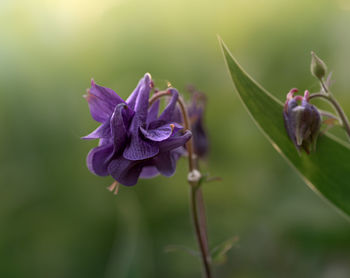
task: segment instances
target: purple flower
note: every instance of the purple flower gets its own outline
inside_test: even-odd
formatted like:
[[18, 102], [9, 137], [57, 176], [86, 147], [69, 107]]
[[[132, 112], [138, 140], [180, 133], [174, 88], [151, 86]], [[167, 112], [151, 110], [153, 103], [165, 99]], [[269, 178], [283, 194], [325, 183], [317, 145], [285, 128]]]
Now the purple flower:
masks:
[[[289, 136], [298, 150], [302, 147], [309, 155], [311, 149], [315, 149], [316, 141], [320, 130], [321, 122], [321, 117], [319, 112], [315, 106], [309, 103], [309, 92], [305, 91], [304, 97], [300, 96], [293, 96], [298, 90], [293, 88], [287, 95], [287, 99], [285, 103], [283, 115], [286, 129]], [[298, 101], [302, 101], [299, 106]]]
[[174, 174], [177, 160], [184, 152], [184, 145], [191, 137], [191, 131], [183, 131], [180, 123], [176, 121], [176, 104], [178, 97], [177, 89], [170, 88], [171, 100], [159, 117], [159, 99], [149, 108], [149, 99], [153, 83], [149, 74], [145, 74], [133, 92], [125, 102], [113, 90], [97, 85], [93, 81], [86, 97], [93, 119], [101, 123], [99, 127], [82, 139], [99, 139], [99, 145], [91, 150], [87, 157], [87, 166], [91, 172], [99, 176], [106, 176], [111, 175], [118, 183], [128, 186], [135, 185], [139, 178], [149, 178], [161, 174], [168, 176]]
[[192, 96], [190, 103], [188, 105], [188, 113], [191, 123], [191, 129], [193, 136], [193, 140], [194, 152], [201, 158], [206, 156], [208, 152], [209, 148], [209, 144], [206, 130], [204, 124], [204, 119], [203, 119], [206, 102], [206, 98], [205, 94], [197, 91], [191, 86], [188, 89]]

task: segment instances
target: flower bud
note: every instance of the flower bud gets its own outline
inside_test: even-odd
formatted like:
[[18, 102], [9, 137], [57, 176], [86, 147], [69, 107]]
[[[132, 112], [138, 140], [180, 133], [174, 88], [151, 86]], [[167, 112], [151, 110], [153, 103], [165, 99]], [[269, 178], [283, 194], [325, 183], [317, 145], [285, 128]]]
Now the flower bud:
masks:
[[191, 129], [193, 136], [193, 141], [194, 151], [196, 155], [200, 158], [205, 158], [209, 151], [209, 142], [206, 129], [205, 123], [204, 116], [206, 105], [206, 98], [205, 94], [197, 91], [193, 86], [189, 86], [188, 91], [192, 94], [192, 98], [188, 105], [188, 113], [191, 123]]
[[[309, 154], [311, 150], [315, 150], [316, 143], [318, 135], [320, 130], [321, 124], [321, 117], [319, 112], [315, 106], [309, 103], [309, 92], [305, 91], [304, 97], [300, 96], [293, 96], [298, 90], [293, 88], [287, 95], [287, 99], [285, 103], [283, 115], [286, 129], [289, 136], [298, 150], [300, 150], [301, 147]], [[301, 100], [301, 104], [297, 103]]]
[[312, 51], [311, 52], [311, 57], [312, 55], [311, 64], [311, 73], [317, 78], [321, 80], [326, 74], [327, 68], [325, 63]]

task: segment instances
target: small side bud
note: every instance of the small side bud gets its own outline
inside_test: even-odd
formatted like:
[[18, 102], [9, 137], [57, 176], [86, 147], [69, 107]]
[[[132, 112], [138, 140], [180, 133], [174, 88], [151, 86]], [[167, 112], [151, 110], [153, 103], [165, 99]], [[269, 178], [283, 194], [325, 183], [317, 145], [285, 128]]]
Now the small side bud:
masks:
[[193, 137], [193, 145], [195, 154], [200, 158], [203, 159], [208, 156], [209, 150], [209, 141], [205, 124], [205, 120], [204, 116], [206, 108], [207, 99], [205, 94], [196, 90], [194, 86], [188, 86], [187, 89], [192, 96], [191, 100], [188, 104], [187, 109], [191, 124], [191, 129]]
[[193, 186], [197, 186], [202, 176], [200, 172], [196, 169], [192, 170], [192, 171], [188, 173], [188, 177], [187, 178], [189, 183]]
[[326, 75], [327, 68], [325, 63], [312, 51], [311, 52], [311, 57], [312, 55], [311, 62], [311, 74], [320, 80]]

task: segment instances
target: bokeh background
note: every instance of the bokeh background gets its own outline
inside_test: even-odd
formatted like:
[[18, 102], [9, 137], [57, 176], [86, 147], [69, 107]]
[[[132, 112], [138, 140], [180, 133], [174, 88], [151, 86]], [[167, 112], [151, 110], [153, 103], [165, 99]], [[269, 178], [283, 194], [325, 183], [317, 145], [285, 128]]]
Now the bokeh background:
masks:
[[350, 115], [349, 51], [350, 41], [350, 1], [342, 0], [295, 1], [275, 0], [196, 1], [192, 0], [165, 1], [155, 0], [0, 0], [0, 277], [70, 278], [89, 277], [123, 278], [144, 277], [200, 277], [200, 261], [183, 251], [164, 253], [165, 246], [176, 244], [196, 249], [188, 207], [188, 186], [185, 181], [187, 162], [180, 160], [175, 176], [171, 178], [160, 177], [150, 180], [141, 180], [137, 186], [130, 188], [122, 187], [117, 197], [105, 189], [113, 180], [94, 176], [86, 169], [85, 156], [96, 143], [79, 140], [97, 126], [90, 116], [86, 101], [82, 97], [92, 77], [100, 84], [111, 88], [126, 98], [146, 71], [151, 73], [158, 87], [165, 87], [167, 81], [183, 92], [187, 84], [193, 84], [200, 90], [206, 92], [209, 100], [206, 113], [206, 120], [211, 142], [211, 152], [202, 169], [224, 180], [204, 186], [204, 194], [207, 208], [210, 243], [212, 247], [230, 237], [238, 237], [238, 242], [228, 254], [227, 263], [215, 267], [216, 277], [254, 278], [259, 277], [308, 277], [337, 278], [350, 277], [350, 223], [308, 188], [297, 174], [275, 151], [249, 118], [232, 87], [216, 37], [220, 35], [247, 71], [277, 97], [283, 101], [289, 88], [318, 90], [318, 84], [309, 73], [310, 51], [315, 50], [335, 73], [333, 90]]

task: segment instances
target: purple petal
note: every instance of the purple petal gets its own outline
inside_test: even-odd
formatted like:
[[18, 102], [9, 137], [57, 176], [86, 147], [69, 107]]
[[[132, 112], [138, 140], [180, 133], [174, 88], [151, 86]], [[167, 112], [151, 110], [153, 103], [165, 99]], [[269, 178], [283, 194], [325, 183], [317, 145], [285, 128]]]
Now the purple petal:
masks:
[[122, 114], [124, 122], [125, 128], [128, 130], [131, 124], [133, 116], [135, 115], [135, 113], [130, 107], [126, 106], [125, 106], [123, 111], [122, 109]]
[[134, 109], [137, 116], [137, 121], [143, 124], [146, 123], [147, 116], [148, 110], [149, 98], [152, 85], [151, 78], [149, 74], [145, 74], [144, 78], [142, 80], [138, 95], [136, 100], [135, 109]]
[[179, 123], [183, 123], [183, 119], [181, 111], [179, 107], [177, 106], [176, 105], [171, 121], [173, 121]]
[[152, 84], [152, 82], [151, 77], [149, 73], [146, 73], [144, 77], [140, 80], [137, 86], [133, 92], [129, 97], [126, 102], [129, 108], [135, 111], [138, 116], [134, 120], [138, 125], [142, 124], [146, 122], [148, 106], [148, 101]]
[[179, 147], [182, 146], [184, 146], [187, 141], [191, 138], [192, 134], [190, 131], [186, 131], [183, 135], [177, 135], [173, 136], [166, 140], [159, 143], [160, 152], [166, 152]]
[[130, 110], [126, 104], [122, 103], [116, 106], [110, 120], [110, 128], [114, 146], [114, 151], [117, 152], [121, 151], [125, 144], [126, 144], [127, 138], [127, 127], [128, 123], [126, 122], [130, 121], [133, 111]]
[[110, 137], [111, 135], [110, 125], [108, 121], [99, 126], [99, 127], [89, 134], [81, 138], [84, 139], [89, 140], [93, 139], [106, 138]]
[[299, 149], [299, 145], [298, 147], [295, 136], [294, 131], [295, 130], [293, 121], [288, 112], [284, 111], [283, 110], [284, 124], [287, 131], [287, 133], [289, 137], [292, 141], [295, 146]]
[[100, 146], [108, 144], [113, 144], [112, 139], [110, 138], [101, 138], [99, 141], [98, 147], [99, 146]]
[[147, 119], [147, 125], [151, 123], [152, 121], [156, 121], [158, 116], [160, 103], [160, 100], [156, 100], [149, 109]]
[[168, 89], [171, 91], [172, 96], [167, 106], [159, 117], [158, 119], [164, 121], [168, 122], [173, 120], [171, 119], [173, 119], [176, 106], [179, 95], [176, 89], [170, 88], [172, 89]]
[[149, 140], [158, 142], [163, 141], [169, 138], [173, 133], [175, 126], [174, 124], [166, 124], [154, 129], [149, 129], [147, 130], [141, 127], [140, 128], [142, 134]]
[[176, 162], [181, 155], [183, 151], [183, 147], [181, 147], [174, 149], [174, 150], [159, 154], [153, 160], [159, 172], [163, 175], [167, 176], [171, 176], [175, 173], [176, 167]]
[[143, 140], [140, 136], [139, 128], [146, 124], [148, 110], [148, 106], [149, 96], [152, 84], [151, 83], [151, 78], [149, 74], [146, 74], [143, 79], [136, 101], [135, 108], [135, 114], [132, 120], [130, 128], [130, 134], [131, 138], [129, 146], [126, 147], [123, 154], [124, 158], [131, 160], [141, 160], [149, 158], [155, 156], [160, 151], [157, 145], [150, 141]]
[[113, 145], [111, 144], [107, 144], [92, 149], [89, 153], [87, 157], [87, 166], [90, 171], [96, 175], [101, 176], [105, 176], [109, 175], [108, 170], [108, 158], [113, 151]]
[[129, 107], [133, 110], [134, 110], [137, 97], [139, 93], [141, 85], [142, 85], [143, 81], [143, 79], [141, 79], [136, 87], [129, 97], [127, 98], [126, 102]]
[[183, 127], [183, 126], [175, 122], [167, 122], [159, 120], [155, 120], [157, 121], [153, 121], [149, 124], [147, 129], [149, 130], [152, 129], [156, 129], [162, 127], [160, 126], [170, 125], [174, 125], [174, 133], [184, 128]]
[[140, 175], [140, 178], [146, 178], [144, 179], [151, 178], [152, 178], [158, 175], [159, 175], [159, 173], [158, 169], [154, 166], [145, 166], [147, 167], [143, 167]]
[[92, 81], [91, 87], [88, 91], [86, 98], [88, 102], [91, 114], [94, 120], [102, 123], [108, 120], [114, 109], [117, 104], [124, 102], [114, 91], [108, 88], [103, 87], [96, 84]]
[[140, 79], [140, 80], [138, 84], [132, 93], [128, 98], [126, 101], [126, 102], [131, 109], [134, 110], [135, 108], [136, 102], [140, 91], [144, 86], [145, 81], [146, 81], [150, 80], [150, 85], [151, 87], [151, 77], [149, 73], [146, 73], [144, 77]]
[[144, 165], [142, 162], [138, 161], [130, 161], [125, 159], [121, 157], [118, 158], [113, 160], [109, 163], [108, 170], [109, 173], [115, 180], [124, 185], [129, 186], [135, 185], [137, 182], [141, 172]]
[[138, 160], [142, 160], [147, 159], [153, 157], [159, 153], [159, 148], [156, 143], [155, 143], [151, 141], [146, 141], [142, 139], [138, 133], [132, 136], [131, 139], [130, 145], [127, 146], [123, 153], [123, 157], [129, 160], [135, 161]]

